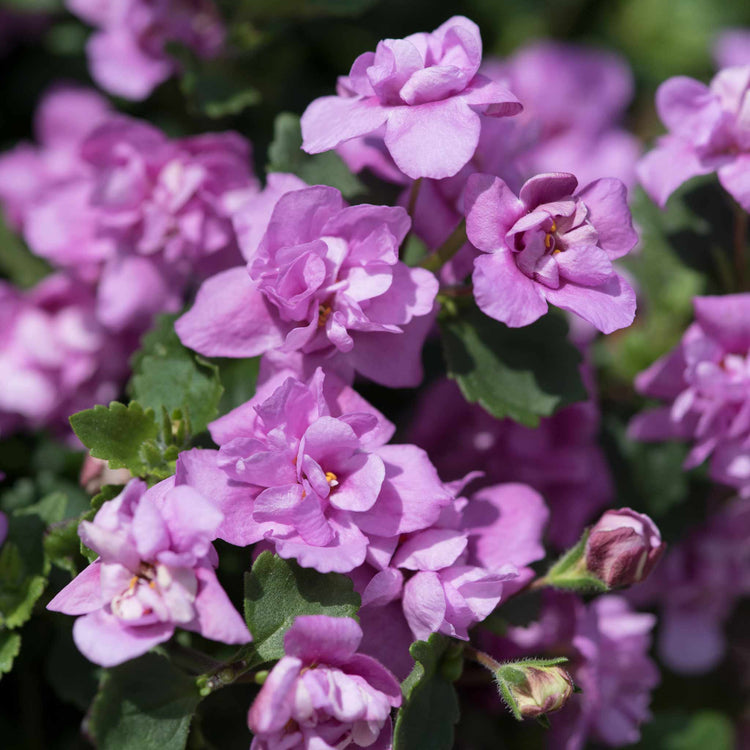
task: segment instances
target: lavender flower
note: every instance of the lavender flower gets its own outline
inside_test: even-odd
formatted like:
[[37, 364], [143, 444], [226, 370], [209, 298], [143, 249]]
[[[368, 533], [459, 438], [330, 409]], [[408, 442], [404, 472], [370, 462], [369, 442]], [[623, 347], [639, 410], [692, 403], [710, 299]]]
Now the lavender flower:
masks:
[[248, 725], [255, 735], [251, 746], [252, 750], [275, 750], [279, 748], [321, 748], [345, 747], [381, 750], [390, 747], [392, 731], [391, 708], [401, 705], [401, 690], [398, 682], [392, 674], [373, 658], [357, 653], [363, 633], [355, 620], [316, 615], [298, 617], [284, 636], [285, 655], [271, 671], [248, 714]]
[[677, 348], [660, 359], [636, 378], [636, 387], [642, 394], [669, 402], [666, 406], [640, 414], [630, 424], [629, 433], [632, 438], [647, 441], [678, 439], [693, 441], [693, 446], [686, 460], [685, 468], [693, 468], [711, 456], [710, 472], [714, 479], [733, 486], [746, 495], [750, 490], [750, 293], [715, 297], [695, 297], [694, 302], [696, 322], [689, 327]]
[[[402, 40], [388, 39], [380, 42], [375, 53], [367, 52], [356, 59], [348, 76], [338, 79], [338, 96], [323, 97], [312, 103], [302, 117], [303, 148], [309, 153], [327, 151], [350, 139], [373, 134], [383, 138], [387, 149], [400, 170], [411, 178], [427, 177], [437, 179], [454, 175], [470, 160], [477, 146], [482, 116], [499, 117], [517, 114], [522, 108], [516, 98], [502, 85], [478, 73], [481, 62], [482, 45], [478, 27], [465, 17], [455, 16], [431, 33], [414, 34]], [[445, 147], [446, 140], [450, 141], [450, 148]]]
[[473, 245], [485, 254], [475, 260], [473, 277], [475, 297], [480, 308], [488, 315], [513, 327], [527, 326], [547, 312], [548, 302], [578, 315], [606, 334], [631, 324], [635, 313], [635, 295], [629, 284], [613, 268], [612, 261], [628, 253], [637, 242], [626, 200], [625, 186], [616, 179], [597, 180], [574, 195], [578, 182], [572, 174], [554, 173], [535, 177], [525, 183], [517, 198], [504, 181], [490, 175], [473, 175], [468, 180], [465, 198], [468, 236]]
[[657, 112], [669, 132], [657, 141], [655, 148], [642, 159], [638, 166], [638, 176], [645, 189], [659, 206], [664, 206], [668, 198], [675, 189], [694, 176], [716, 172], [720, 183], [745, 210], [750, 210], [750, 187], [746, 176], [750, 168], [750, 127], [746, 113], [746, 103], [750, 86], [750, 64], [722, 69], [712, 80], [709, 86], [689, 77], [674, 77], [661, 84], [656, 95]]
[[86, 657], [102, 666], [113, 666], [145, 653], [154, 646], [169, 639], [177, 626], [226, 643], [247, 643], [252, 639], [244, 623], [219, 584], [213, 569], [219, 562], [211, 542], [223, 516], [211, 503], [189, 487], [175, 487], [172, 477], [148, 490], [141, 480], [132, 480], [118, 497], [102, 506], [92, 522], [81, 521], [79, 533], [85, 544], [99, 554], [99, 558], [52, 599], [47, 608], [71, 615], [81, 615], [74, 624], [73, 635], [77, 646]]

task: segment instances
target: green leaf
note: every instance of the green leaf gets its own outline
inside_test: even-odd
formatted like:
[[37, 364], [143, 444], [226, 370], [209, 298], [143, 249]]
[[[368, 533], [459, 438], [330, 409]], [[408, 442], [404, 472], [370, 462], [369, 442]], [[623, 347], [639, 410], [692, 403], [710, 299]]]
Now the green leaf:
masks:
[[79, 412], [70, 417], [71, 426], [80, 440], [90, 451], [92, 456], [107, 460], [111, 468], [127, 468], [134, 476], [145, 476], [150, 468], [143, 458], [141, 448], [145, 442], [156, 439], [160, 431], [152, 409], [145, 409], [135, 401], [126, 406], [118, 402], [111, 402], [109, 407], [98, 405], [91, 409]]
[[79, 573], [79, 567], [76, 561], [80, 559], [81, 552], [80, 547], [81, 543], [77, 534], [79, 519], [70, 519], [55, 525], [49, 528], [43, 540], [45, 554], [51, 563], [69, 572], [73, 577]]
[[213, 361], [219, 368], [220, 381], [224, 390], [219, 405], [219, 413], [223, 415], [251, 399], [255, 394], [260, 362], [260, 357], [248, 359], [214, 359]]
[[9, 517], [8, 535], [0, 550], [0, 625], [10, 628], [17, 628], [30, 618], [35, 604], [46, 587], [49, 563], [45, 558], [42, 541], [45, 528], [45, 524], [40, 516], [20, 511]]
[[364, 186], [351, 172], [338, 154], [332, 151], [310, 156], [301, 150], [302, 140], [299, 117], [290, 113], [281, 113], [276, 118], [274, 126], [274, 139], [268, 150], [269, 161], [267, 172], [283, 172], [295, 174], [310, 185], [322, 184], [338, 188], [346, 199], [364, 192]]
[[21, 646], [21, 636], [17, 633], [5, 630], [0, 632], [0, 675], [10, 672], [12, 668], [14, 660], [18, 656]]
[[245, 108], [258, 104], [261, 100], [261, 93], [252, 86], [247, 85], [247, 80], [232, 74], [232, 70], [221, 64], [213, 64], [202, 62], [192, 69], [186, 71], [181, 80], [181, 86], [190, 103], [192, 108], [212, 119], [217, 119], [240, 114]]
[[143, 750], [148, 747], [162, 750], [181, 750], [185, 747], [193, 714], [200, 700], [196, 681], [171, 665], [165, 658], [152, 654], [147, 655], [105, 672], [91, 710], [89, 728], [99, 750]]
[[638, 746], [644, 750], [706, 750], [733, 750], [736, 746], [732, 721], [728, 716], [715, 711], [706, 710], [690, 715], [680, 712], [668, 712], [657, 714], [652, 721], [642, 728], [642, 739]]
[[32, 287], [50, 273], [51, 268], [44, 260], [32, 254], [24, 244], [11, 231], [0, 216], [0, 270], [15, 284], [23, 288]]
[[219, 404], [223, 390], [217, 366], [196, 355], [182, 345], [174, 329], [175, 316], [163, 315], [158, 320], [154, 328], [144, 337], [140, 351], [132, 359], [134, 374], [130, 384], [132, 397], [145, 408], [151, 408], [158, 414], [163, 406], [170, 415], [177, 409], [189, 414], [192, 431], [196, 433], [203, 431], [208, 423], [217, 416]]
[[285, 560], [265, 550], [256, 560], [250, 572], [245, 574], [245, 600], [244, 605], [245, 619], [254, 639], [253, 648], [262, 661], [272, 661], [284, 656], [283, 637], [298, 615], [325, 615], [337, 617], [355, 617], [360, 605], [360, 597], [353, 589], [352, 580], [346, 576], [334, 573], [322, 574], [312, 569], [302, 568], [292, 560]]
[[457, 695], [451, 680], [446, 678], [446, 673], [453, 671], [442, 668], [446, 660], [450, 661], [453, 646], [447, 638], [438, 634], [432, 634], [428, 641], [418, 641], [410, 646], [410, 653], [415, 661], [414, 669], [402, 684], [404, 701], [398, 713], [394, 731], [393, 750], [411, 750], [416, 747], [422, 750], [451, 750], [454, 743], [454, 726], [460, 717]]
[[472, 303], [444, 311], [440, 319], [444, 353], [449, 376], [457, 381], [467, 401], [481, 404], [484, 409], [497, 418], [509, 417], [528, 426], [537, 426], [540, 418], [549, 416], [564, 406], [588, 398], [579, 371], [580, 353], [567, 338], [567, 324], [561, 316], [549, 313], [528, 327], [513, 329], [486, 316]]

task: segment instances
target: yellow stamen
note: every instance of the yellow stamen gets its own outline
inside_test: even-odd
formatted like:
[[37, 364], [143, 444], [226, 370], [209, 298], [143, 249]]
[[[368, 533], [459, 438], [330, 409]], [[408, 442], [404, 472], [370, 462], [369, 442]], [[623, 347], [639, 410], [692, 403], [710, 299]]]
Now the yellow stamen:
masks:
[[324, 327], [332, 311], [331, 306], [320, 304], [319, 307], [319, 311], [318, 328]]
[[128, 589], [132, 591], [136, 586], [139, 580], [138, 576], [133, 576], [130, 580]]
[[329, 486], [334, 486], [338, 485], [337, 475], [329, 471], [325, 473], [326, 482], [328, 482]]
[[552, 233], [556, 232], [557, 231], [556, 222], [553, 220], [549, 231]]
[[549, 234], [545, 234], [544, 245], [545, 243], [545, 247], [548, 251], [551, 248], [553, 239], [552, 238], [551, 234], [547, 233]]

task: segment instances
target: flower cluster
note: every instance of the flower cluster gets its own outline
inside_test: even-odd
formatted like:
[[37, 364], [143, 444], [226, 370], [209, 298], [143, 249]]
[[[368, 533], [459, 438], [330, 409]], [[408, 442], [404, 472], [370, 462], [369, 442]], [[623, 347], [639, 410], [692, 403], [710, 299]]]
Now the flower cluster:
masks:
[[37, 145], [22, 144], [0, 157], [0, 201], [9, 225], [22, 232], [30, 250], [51, 263], [57, 272], [25, 295], [3, 287], [3, 304], [8, 323], [0, 340], [3, 380], [12, 385], [0, 407], [3, 433], [19, 428], [60, 427], [77, 410], [118, 397], [128, 371], [127, 360], [156, 313], [179, 310], [192, 284], [242, 259], [231, 217], [235, 196], [257, 192], [258, 187], [250, 168], [250, 145], [236, 133], [211, 134], [172, 140], [150, 124], [114, 114], [105, 100], [88, 89], [61, 87], [49, 91], [36, 112]]
[[641, 605], [648, 604], [660, 609], [660, 626], [658, 644], [660, 658], [671, 669], [682, 674], [702, 674], [714, 668], [726, 654], [727, 642], [724, 627], [736, 604], [750, 593], [750, 550], [747, 543], [750, 533], [750, 501], [743, 499], [726, 506], [709, 518], [706, 524], [695, 528], [690, 535], [669, 551], [652, 578], [642, 586], [630, 592], [630, 598]]
[[636, 378], [636, 388], [645, 395], [665, 401], [670, 404], [638, 415], [630, 425], [630, 435], [636, 439], [650, 441], [673, 439], [691, 440], [694, 444], [686, 460], [686, 468], [697, 466], [710, 457], [710, 474], [715, 480], [737, 488], [744, 495], [750, 494], [750, 294], [738, 294], [719, 297], [696, 297], [694, 303], [696, 321], [687, 330], [677, 348], [660, 359]]
[[96, 320], [95, 299], [91, 289], [62, 274], [56, 274], [48, 277], [29, 291], [23, 292], [4, 282], [0, 282], [0, 314], [3, 324], [0, 334], [0, 376], [3, 386], [0, 390], [0, 434], [6, 435], [23, 428], [39, 429], [48, 427], [65, 435], [68, 415], [97, 403], [108, 402], [117, 397], [128, 371], [127, 359], [137, 346], [137, 338], [127, 334], [114, 335]]
[[[147, 438], [120, 434], [134, 460], [93, 448], [80, 479], [89, 493], [124, 479], [101, 461], [134, 473], [119, 494], [76, 522], [91, 563], [49, 602], [48, 609], [75, 617], [74, 642], [90, 661], [108, 668], [140, 656], [184, 630], [198, 635], [186, 649], [185, 633], [159, 650], [187, 662], [202, 696], [240, 679], [260, 686], [247, 716], [254, 750], [391, 748], [394, 713], [433, 672], [448, 691], [455, 680], [452, 658], [492, 665], [493, 657], [526, 661], [494, 676], [513, 683], [516, 718], [556, 712], [551, 744], [576, 750], [590, 741], [616, 746], [637, 741], [659, 673], [647, 654], [655, 618], [608, 591], [638, 584], [651, 574], [665, 549], [660, 530], [638, 507], [611, 510], [616, 485], [598, 438], [601, 424], [592, 339], [629, 327], [636, 316], [636, 293], [617, 264], [639, 242], [627, 201], [640, 146], [620, 125], [634, 88], [628, 68], [616, 55], [559, 44], [536, 44], [503, 61], [483, 61], [479, 28], [458, 15], [432, 32], [385, 40], [357, 58], [332, 95], [311, 102], [300, 121], [305, 179], [323, 162], [312, 155], [336, 150], [355, 171], [367, 169], [404, 191], [392, 205], [347, 202], [337, 188], [271, 170], [263, 187], [253, 174], [251, 144], [234, 131], [172, 138], [150, 123], [123, 115], [93, 91], [66, 87], [50, 91], [36, 111], [36, 140], [0, 156], [0, 200], [8, 225], [53, 272], [26, 292], [0, 281], [0, 433], [62, 426], [72, 413], [122, 396], [130, 357], [159, 312], [179, 313], [173, 328], [182, 344], [202, 356], [238, 360], [242, 377], [259, 367], [253, 397], [205, 417], [209, 435], [190, 435], [193, 384], [159, 383], [187, 393], [179, 417], [142, 394], [133, 380], [133, 396], [156, 411], [132, 409], [154, 428]], [[711, 457], [710, 476], [750, 497], [750, 294], [695, 299], [696, 319], [677, 348], [636, 379], [639, 391], [669, 405], [634, 418], [630, 434], [641, 440], [693, 440], [688, 468]], [[745, 500], [728, 505], [706, 528], [675, 548], [635, 601], [665, 606], [660, 642], [666, 663], [692, 669], [715, 663], [722, 651], [719, 632], [731, 604], [749, 589]], [[66, 0], [70, 10], [97, 28], [87, 47], [93, 77], [101, 87], [126, 98], [141, 99], [179, 69], [169, 46], [178, 42], [203, 58], [219, 53], [226, 33], [212, 0]], [[691, 174], [713, 171], [744, 208], [749, 70], [728, 37], [720, 53], [733, 63], [707, 88], [683, 78], [666, 83], [659, 93], [659, 108], [670, 132], [640, 164], [641, 180], [661, 201]], [[490, 415], [512, 413], [475, 372], [498, 357], [521, 401], [540, 377], [539, 366], [516, 365], [472, 320], [525, 342], [523, 329], [548, 313], [549, 304], [571, 314], [578, 328], [560, 345], [587, 356], [580, 370], [590, 398], [574, 404], [565, 389], [549, 398], [567, 405], [532, 428]], [[292, 573], [266, 593], [280, 612], [271, 636], [254, 619], [251, 591], [265, 562]], [[218, 551], [251, 567], [243, 619], [217, 577]], [[382, 389], [422, 386], [439, 327], [444, 338], [447, 368], [391, 411]], [[175, 344], [187, 367], [203, 367], [219, 402], [224, 374], [237, 364], [194, 358]], [[320, 602], [309, 600], [296, 576], [327, 590]], [[542, 575], [538, 568], [551, 549], [565, 554]], [[414, 413], [406, 430], [391, 422], [407, 405]], [[13, 511], [0, 517], [0, 543], [13, 526]], [[205, 647], [221, 661], [199, 653], [205, 639], [243, 648]], [[324, 606], [330, 584], [347, 602]], [[577, 594], [593, 590], [607, 595], [584, 602]], [[699, 581], [688, 573], [696, 563], [706, 574]], [[538, 617], [528, 616], [541, 589]]]
[[675, 77], [664, 82], [657, 91], [656, 104], [659, 115], [669, 132], [658, 141], [656, 147], [642, 159], [638, 166], [638, 174], [642, 184], [656, 202], [663, 206], [674, 190], [692, 177], [715, 172], [724, 188], [745, 210], [750, 210], [750, 191], [746, 176], [750, 168], [750, 128], [746, 114], [747, 101], [750, 89], [750, 65], [747, 60], [734, 60], [734, 53], [730, 53], [730, 61], [743, 64], [725, 68], [714, 77], [709, 86], [688, 77]]
[[545, 499], [551, 515], [547, 538], [558, 550], [573, 545], [584, 530], [584, 526], [614, 499], [613, 481], [603, 452], [596, 442], [600, 419], [595, 400], [574, 404], [541, 421], [538, 427], [531, 429], [509, 419], [496, 420], [480, 407], [465, 403], [456, 384], [446, 379], [434, 383], [426, 389], [418, 404], [408, 432], [408, 438], [426, 450], [444, 480], [457, 480], [472, 471], [483, 471], [485, 483], [515, 482], [527, 484], [537, 490]]

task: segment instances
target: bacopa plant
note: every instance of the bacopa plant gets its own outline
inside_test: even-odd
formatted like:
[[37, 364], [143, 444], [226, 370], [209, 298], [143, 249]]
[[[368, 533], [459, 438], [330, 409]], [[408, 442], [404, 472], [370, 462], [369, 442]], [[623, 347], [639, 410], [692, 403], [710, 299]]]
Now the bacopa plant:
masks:
[[[9, 748], [385, 750], [626, 746], [729, 749], [748, 737], [742, 695], [747, 641], [742, 601], [750, 588], [750, 115], [750, 33], [736, 28], [716, 38], [716, 72], [709, 85], [688, 76], [670, 77], [656, 91], [656, 110], [667, 132], [625, 128], [635, 85], [627, 61], [616, 53], [571, 42], [516, 40], [513, 54], [485, 55], [479, 25], [442, 7], [394, 11], [372, 0], [247, 2], [66, 0], [66, 9], [0, 9], [0, 50], [13, 77], [58, 59], [73, 79], [57, 80], [35, 101], [34, 136], [0, 153], [0, 590], [0, 744]], [[635, 106], [647, 113], [659, 72], [651, 73]], [[83, 60], [100, 92], [81, 81]]]

